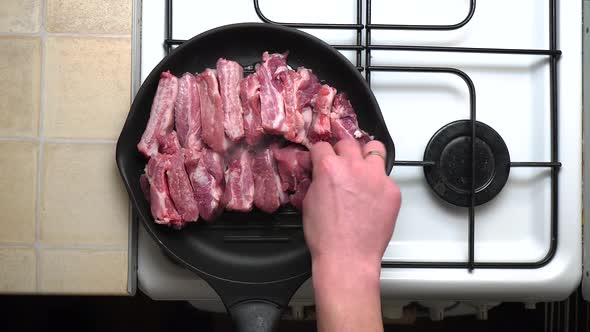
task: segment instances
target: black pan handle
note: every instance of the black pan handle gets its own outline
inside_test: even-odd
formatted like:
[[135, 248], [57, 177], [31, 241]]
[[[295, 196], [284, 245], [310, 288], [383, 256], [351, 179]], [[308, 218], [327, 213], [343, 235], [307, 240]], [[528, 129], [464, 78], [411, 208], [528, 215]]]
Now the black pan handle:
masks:
[[274, 331], [282, 313], [282, 308], [278, 305], [272, 302], [263, 300], [249, 300], [237, 303], [228, 308], [235, 325], [237, 332], [270, 332]]
[[270, 283], [247, 283], [237, 282], [215, 278], [205, 275], [203, 276], [218, 294], [225, 305], [228, 312], [236, 327], [236, 331], [241, 332], [269, 332], [274, 331], [280, 320], [282, 312], [288, 305], [291, 298], [297, 289], [310, 277], [310, 273], [304, 273], [293, 277], [279, 281]]

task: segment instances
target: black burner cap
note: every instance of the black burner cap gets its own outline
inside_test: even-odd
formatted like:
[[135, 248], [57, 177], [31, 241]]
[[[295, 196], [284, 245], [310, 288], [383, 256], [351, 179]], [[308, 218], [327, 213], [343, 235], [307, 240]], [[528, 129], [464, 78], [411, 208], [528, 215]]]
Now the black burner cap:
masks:
[[[437, 131], [431, 139], [426, 148], [423, 161], [433, 161], [436, 165], [424, 167], [424, 173], [427, 181], [436, 194], [444, 200], [458, 206], [467, 207], [471, 205], [471, 120], [460, 120], [448, 124]], [[493, 129], [484, 123], [476, 121], [475, 164], [475, 206], [483, 204], [491, 200], [501, 191], [508, 179], [510, 168], [510, 158], [507, 146], [499, 134]]]

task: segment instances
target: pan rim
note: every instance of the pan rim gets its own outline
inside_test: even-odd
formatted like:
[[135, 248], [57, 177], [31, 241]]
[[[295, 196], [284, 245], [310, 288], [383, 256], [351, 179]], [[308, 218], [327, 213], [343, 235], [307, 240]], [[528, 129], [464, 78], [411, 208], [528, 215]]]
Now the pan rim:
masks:
[[[136, 107], [138, 101], [137, 96], [144, 94], [147, 87], [142, 83], [134, 99], [124, 125], [118, 138], [116, 150], [116, 161], [120, 175], [123, 179], [129, 197], [133, 207], [138, 214], [144, 224], [145, 228], [161, 249], [172, 258], [185, 267], [201, 276], [212, 279], [240, 284], [261, 285], [279, 283], [302, 277], [311, 273], [311, 265], [297, 274], [292, 274], [286, 278], [263, 281], [246, 281], [223, 277], [217, 274], [210, 273], [192, 263], [190, 263], [178, 256], [173, 249], [169, 248], [156, 233], [152, 227], [153, 217], [145, 215], [141, 209], [136, 207], [140, 206], [138, 199], [133, 192], [127, 175], [123, 171], [123, 156], [121, 150], [121, 138], [126, 131], [129, 125], [131, 116]], [[273, 29], [288, 34], [297, 35], [302, 38], [307, 39], [324, 47], [333, 50], [333, 55], [352, 70], [357, 81], [371, 92], [368, 96], [372, 104], [376, 105], [378, 111], [376, 115], [381, 123], [385, 123], [383, 116], [376, 99], [370, 88], [367, 81], [348, 59], [326, 42], [306, 32], [296, 29], [274, 24], [255, 22], [244, 22], [225, 25], [220, 26], [203, 32], [194, 36], [173, 50], [158, 63], [151, 71], [144, 81], [149, 81], [160, 75], [169, 59], [186, 48], [192, 47], [192, 45], [200, 40], [230, 29], [254, 28], [258, 27], [268, 29]], [[393, 156], [388, 156], [386, 171], [390, 173], [393, 166]]]

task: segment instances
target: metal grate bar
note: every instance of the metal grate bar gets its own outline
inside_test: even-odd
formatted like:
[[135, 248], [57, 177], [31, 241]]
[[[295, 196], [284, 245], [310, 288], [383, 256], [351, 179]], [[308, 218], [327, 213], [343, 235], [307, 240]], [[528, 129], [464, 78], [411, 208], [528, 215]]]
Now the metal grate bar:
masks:
[[544, 167], [559, 168], [563, 165], [559, 162], [511, 162], [509, 167]]
[[[550, 62], [550, 109], [551, 139], [551, 162], [555, 163], [559, 163], [558, 158], [558, 105], [557, 80], [558, 75], [557, 70], [557, 57], [551, 57]], [[551, 246], [546, 258], [552, 258], [555, 253], [557, 247], [558, 225], [558, 174], [559, 168], [555, 167], [551, 169], [551, 232]], [[549, 44], [551, 50], [557, 50], [557, 0], [549, 0]]]
[[436, 162], [432, 161], [395, 161], [394, 164], [394, 166], [435, 166], [436, 164]]
[[[330, 45], [333, 47], [339, 50], [362, 51], [366, 48], [362, 45]], [[170, 46], [177, 46], [182, 44], [188, 40], [180, 39], [166, 39], [164, 42], [165, 45]]]
[[279, 22], [270, 19], [264, 15], [260, 7], [259, 0], [253, 0], [254, 9], [257, 15], [261, 20], [263, 22], [271, 24], [276, 24], [292, 28], [309, 29], [334, 30], [356, 30], [356, 44], [352, 45], [331, 45], [339, 50], [356, 50], [356, 67], [360, 72], [364, 71], [364, 67], [362, 65], [362, 60], [361, 51], [365, 48], [362, 42], [362, 32], [364, 28], [362, 21], [362, 0], [356, 0], [356, 22], [353, 24], [337, 24], [315, 23], [301, 23]]
[[[166, 0], [166, 4], [165, 8], [166, 14], [165, 35], [167, 41], [168, 40], [172, 39], [173, 29], [173, 4], [172, 0]], [[169, 54], [172, 49], [172, 44], [168, 44], [164, 41], [164, 47], [167, 55], [168, 54]]]
[[[460, 22], [455, 24], [447, 25], [410, 25], [388, 24], [372, 24], [367, 21], [367, 29], [380, 30], [431, 30], [438, 31], [451, 30], [455, 30], [461, 28], [471, 21], [474, 15], [476, 6], [476, 0], [470, 0], [470, 7], [466, 17]], [[368, 6], [370, 6], [370, 0], [368, 0]]]
[[492, 48], [481, 48], [459, 47], [422, 46], [404, 45], [372, 45], [368, 47], [372, 50], [386, 50], [409, 51], [439, 52], [469, 53], [485, 53], [500, 54], [523, 55], [537, 55], [560, 56], [562, 51], [556, 50], [532, 49], [514, 49]]
[[[296, 28], [311, 29], [327, 29], [331, 30], [336, 29], [349, 30], [354, 29], [359, 31], [363, 29], [364, 25], [360, 23], [358, 19], [361, 15], [362, 10], [357, 11], [357, 24], [348, 24], [314, 23], [290, 23], [278, 22], [271, 20], [264, 15], [261, 10], [259, 4], [259, 0], [253, 0], [256, 13], [263, 22], [272, 24], [276, 24], [288, 27]], [[357, 9], [362, 8], [357, 5]]]

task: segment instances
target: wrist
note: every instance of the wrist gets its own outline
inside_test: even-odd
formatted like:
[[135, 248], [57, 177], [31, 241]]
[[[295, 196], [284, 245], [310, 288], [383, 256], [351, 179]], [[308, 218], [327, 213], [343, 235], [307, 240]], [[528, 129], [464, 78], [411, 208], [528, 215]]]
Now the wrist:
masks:
[[373, 291], [379, 294], [379, 283], [381, 270], [380, 259], [370, 260], [372, 259], [352, 259], [348, 257], [314, 257], [312, 261], [312, 278], [314, 289], [322, 293], [326, 291], [333, 292], [352, 292], [359, 290], [364, 292], [369, 291]]
[[342, 259], [331, 257], [329, 259], [314, 257], [312, 265], [312, 275], [316, 307], [318, 331], [383, 331], [381, 313], [380, 284], [380, 260], [356, 260], [349, 257]]

